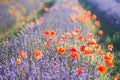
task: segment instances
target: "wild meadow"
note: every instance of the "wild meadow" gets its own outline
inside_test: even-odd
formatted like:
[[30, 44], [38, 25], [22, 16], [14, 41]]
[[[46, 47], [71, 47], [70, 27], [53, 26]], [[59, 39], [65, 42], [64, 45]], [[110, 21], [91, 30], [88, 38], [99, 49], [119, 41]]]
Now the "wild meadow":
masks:
[[[103, 35], [104, 35], [104, 31], [100, 28], [102, 23], [98, 20], [97, 15], [88, 10], [85, 10], [78, 2], [78, 0], [55, 0], [55, 4], [51, 7], [47, 7], [43, 8], [44, 13], [45, 14], [37, 18], [37, 19], [29, 23], [25, 23], [24, 25], [12, 38], [8, 39], [7, 38], [3, 40], [0, 44], [0, 80], [119, 80], [119, 71], [113, 70], [115, 69], [116, 59], [113, 51], [114, 47], [112, 43], [108, 44], [101, 43], [100, 40]], [[114, 72], [114, 74], [111, 73]]]

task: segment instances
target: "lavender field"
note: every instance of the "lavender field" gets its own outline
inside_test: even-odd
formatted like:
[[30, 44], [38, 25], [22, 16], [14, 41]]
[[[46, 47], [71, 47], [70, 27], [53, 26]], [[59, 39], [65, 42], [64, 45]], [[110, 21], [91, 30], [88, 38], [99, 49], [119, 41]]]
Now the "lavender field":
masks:
[[[36, 17], [34, 21], [31, 21], [27, 23], [24, 23], [21, 28], [17, 33], [12, 35], [13, 37], [12, 37], [8, 39], [7, 37], [3, 39], [0, 43], [0, 80], [119, 80], [119, 69], [115, 67], [117, 66], [118, 67], [115, 52], [113, 52], [114, 47], [112, 43], [106, 44], [101, 42], [100, 40], [104, 34], [104, 30], [101, 29], [102, 24], [97, 17], [97, 15], [93, 13], [89, 10], [85, 10], [79, 3], [78, 0], [50, 0], [54, 2], [53, 6], [48, 6], [51, 4], [47, 4], [47, 7], [42, 8], [42, 15]], [[30, 6], [25, 5], [30, 9], [26, 12], [30, 13], [32, 9], [33, 10], [36, 10], [36, 7], [32, 8], [34, 6], [32, 5], [28, 5]], [[20, 1], [24, 4], [25, 4], [24, 1]], [[40, 2], [44, 1], [45, 0], [40, 0]], [[25, 18], [27, 17], [22, 16]], [[41, 7], [41, 5], [38, 6]]]

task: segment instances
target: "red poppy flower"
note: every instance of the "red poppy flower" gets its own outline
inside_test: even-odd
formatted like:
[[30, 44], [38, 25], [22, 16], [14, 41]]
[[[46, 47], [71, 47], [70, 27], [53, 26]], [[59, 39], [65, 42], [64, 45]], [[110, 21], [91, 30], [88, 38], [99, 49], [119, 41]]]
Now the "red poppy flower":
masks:
[[101, 66], [100, 64], [97, 69], [101, 74], [102, 72], [102, 74], [106, 72], [107, 70], [106, 66], [101, 64]]

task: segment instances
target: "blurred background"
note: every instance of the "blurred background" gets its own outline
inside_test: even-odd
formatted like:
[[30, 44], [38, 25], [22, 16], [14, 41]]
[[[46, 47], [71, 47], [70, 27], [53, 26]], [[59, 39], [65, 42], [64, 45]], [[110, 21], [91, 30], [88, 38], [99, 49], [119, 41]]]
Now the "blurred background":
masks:
[[[28, 23], [32, 23], [34, 21], [39, 17], [43, 15], [44, 15], [44, 8], [46, 7], [50, 7], [54, 5], [55, 4], [55, 0], [0, 0], [0, 39], [1, 41], [5, 39], [10, 37], [19, 31], [24, 25]], [[115, 45], [115, 50], [118, 51], [120, 50], [120, 8], [120, 0], [103, 0], [105, 1], [99, 0], [78, 0], [80, 5], [86, 10], [90, 10], [92, 13], [96, 14], [98, 18], [97, 19], [102, 23], [102, 27], [99, 29], [102, 29], [104, 31], [104, 35], [101, 40], [101, 42], [104, 42], [106, 44], [113, 43], [114, 47]]]
[[14, 34], [15, 32], [19, 31], [21, 27], [25, 24], [29, 22], [31, 22], [35, 20], [40, 16], [43, 15], [44, 12], [43, 11], [44, 7], [48, 7], [52, 6], [54, 1], [52, 0], [0, 0], [0, 39], [4, 39], [6, 37], [10, 37], [10, 34]]

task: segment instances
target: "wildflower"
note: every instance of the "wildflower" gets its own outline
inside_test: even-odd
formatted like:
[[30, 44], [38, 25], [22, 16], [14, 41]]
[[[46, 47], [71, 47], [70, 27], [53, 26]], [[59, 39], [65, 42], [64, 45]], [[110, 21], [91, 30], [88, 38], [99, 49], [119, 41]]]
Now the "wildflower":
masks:
[[66, 49], [63, 47], [58, 47], [57, 50], [59, 54], [63, 54], [66, 53]]
[[80, 55], [76, 52], [70, 52], [70, 57], [72, 58], [76, 58], [76, 59], [80, 58]]
[[107, 46], [109, 50], [112, 50], [113, 48], [113, 44], [112, 46], [111, 44]]
[[84, 18], [85, 16], [83, 14], [78, 16], [78, 20], [81, 22], [84, 22]]
[[96, 45], [96, 41], [97, 40], [93, 39], [87, 43], [90, 45]]
[[87, 42], [88, 40], [88, 38], [84, 38], [84, 41]]
[[74, 36], [69, 32], [67, 32], [66, 35], [67, 37], [72, 38]]
[[92, 49], [88, 47], [85, 47], [84, 52], [84, 54], [89, 55], [93, 54], [92, 53]]
[[44, 44], [45, 46], [49, 46], [49, 42], [47, 40]]
[[94, 46], [94, 48], [97, 50], [95, 51], [100, 51], [101, 50], [100, 45], [96, 43]]
[[18, 65], [21, 64], [21, 60], [18, 58], [17, 57], [16, 62]]
[[91, 37], [89, 38], [94, 37], [94, 34], [90, 33], [88, 33], [88, 37]]
[[25, 25], [25, 21], [22, 21], [21, 24], [24, 25]]
[[23, 58], [24, 60], [26, 57], [26, 55], [24, 51], [20, 51], [19, 54], [19, 56]]
[[74, 29], [73, 31], [77, 33], [79, 32], [79, 29]]
[[43, 22], [43, 18], [41, 16], [37, 21], [38, 23], [42, 23]]
[[56, 68], [56, 64], [57, 65], [55, 60], [53, 63], [53, 67]]
[[95, 27], [96, 26], [91, 26], [90, 29], [94, 29]]
[[116, 74], [113, 78], [113, 80], [118, 80], [118, 76]]
[[113, 60], [113, 56], [114, 57], [109, 51], [108, 54], [107, 52], [104, 58], [106, 60]]
[[83, 38], [83, 36], [81, 35], [77, 35], [77, 39], [82, 40]]
[[105, 60], [105, 63], [110, 67], [111, 67], [115, 64], [110, 60]]
[[49, 37], [48, 39], [49, 41], [53, 41], [55, 39], [53, 37]]
[[71, 47], [70, 50], [72, 52], [77, 52], [77, 50], [73, 47]]
[[72, 32], [73, 35], [78, 35], [79, 29], [74, 29]]
[[94, 13], [91, 18], [94, 20], [96, 20], [97, 17]]
[[86, 14], [90, 16], [91, 15], [91, 11], [87, 10], [89, 11], [86, 11]]
[[78, 67], [80, 68], [76, 68], [76, 71], [77, 75], [81, 73], [84, 69], [83, 67]]
[[44, 36], [49, 36], [50, 34], [50, 30], [45, 30], [44, 32]]
[[41, 58], [42, 57], [42, 53], [41, 50], [35, 50], [34, 53], [35, 60], [36, 58], [37, 60]]
[[100, 25], [100, 21], [95, 21], [95, 24], [98, 28]]
[[84, 52], [82, 51], [84, 51], [86, 46], [82, 45], [80, 47], [80, 51]]
[[103, 31], [101, 30], [99, 30], [98, 33], [99, 35], [103, 35]]
[[47, 8], [46, 6], [44, 9], [45, 12], [48, 12], [49, 10], [48, 6]]
[[104, 51], [100, 50], [100, 56], [103, 57], [104, 55]]
[[7, 41], [3, 41], [3, 45], [6, 46], [7, 46], [9, 42]]
[[56, 36], [56, 32], [52, 30], [51, 31], [51, 36]]
[[9, 12], [9, 13], [13, 15], [14, 14], [15, 14], [19, 11], [15, 8], [11, 8]]
[[34, 22], [30, 22], [31, 26], [34, 26], [36, 24]]
[[66, 35], [62, 35], [61, 37], [62, 39], [66, 39], [68, 37]]
[[57, 40], [57, 43], [60, 43], [61, 41], [59, 37]]
[[102, 74], [106, 72], [107, 69], [106, 66], [101, 64], [101, 66], [100, 64], [97, 69], [101, 74], [102, 72]]
[[105, 62], [108, 66], [112, 67], [114, 63], [112, 62], [113, 58], [113, 55], [109, 52], [105, 55], [104, 60], [105, 58]]

